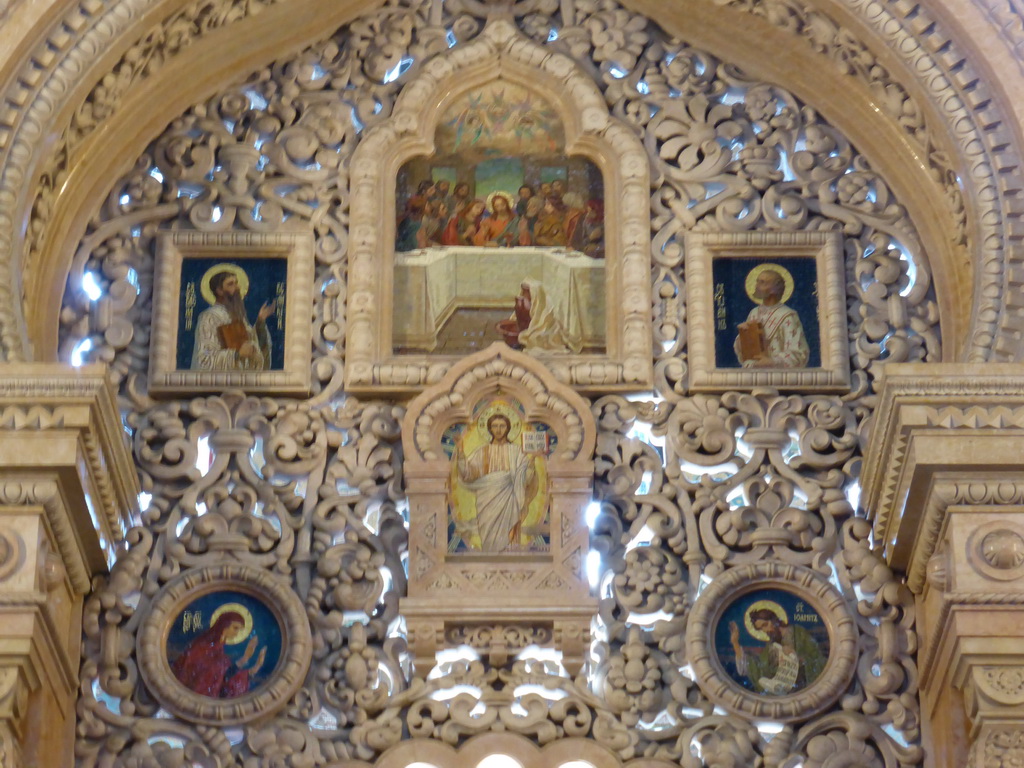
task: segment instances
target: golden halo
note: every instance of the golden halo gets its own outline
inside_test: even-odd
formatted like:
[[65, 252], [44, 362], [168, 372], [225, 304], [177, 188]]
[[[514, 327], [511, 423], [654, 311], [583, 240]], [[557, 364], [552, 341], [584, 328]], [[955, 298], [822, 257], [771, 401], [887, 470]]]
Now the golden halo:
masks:
[[211, 627], [215, 625], [217, 620], [221, 614], [229, 612], [234, 612], [242, 616], [244, 623], [243, 627], [232, 636], [228, 637], [224, 642], [228, 645], [234, 645], [239, 643], [246, 639], [252, 631], [253, 619], [250, 611], [239, 603], [224, 603], [213, 612], [210, 622]]
[[769, 636], [764, 632], [755, 628], [752, 622], [751, 613], [758, 610], [769, 609], [779, 618], [781, 622], [788, 623], [788, 619], [784, 610], [777, 602], [769, 600], [759, 600], [750, 605], [744, 614], [744, 624], [749, 634], [753, 637], [763, 642], [770, 642]]
[[499, 414], [504, 416], [509, 420], [510, 426], [508, 437], [509, 442], [516, 442], [522, 430], [522, 420], [520, 414], [511, 406], [507, 403], [499, 401], [491, 404], [481, 412], [477, 420], [477, 428], [485, 440], [489, 441], [489, 432], [487, 428], [487, 421], [494, 415]]
[[503, 191], [495, 191], [488, 195], [486, 199], [486, 205], [489, 213], [494, 214], [493, 201], [495, 197], [501, 197], [505, 199], [508, 205], [509, 212], [514, 214], [515, 208], [515, 202], [511, 194]]
[[212, 276], [220, 272], [230, 272], [236, 277], [239, 287], [240, 296], [244, 299], [248, 292], [249, 286], [249, 280], [247, 275], [243, 268], [235, 264], [229, 263], [220, 263], [213, 266], [208, 269], [202, 278], [201, 283], [201, 293], [204, 299], [211, 305], [217, 304], [217, 300], [210, 286], [210, 280]]
[[763, 271], [768, 270], [774, 271], [782, 277], [784, 284], [784, 290], [781, 298], [780, 303], [786, 303], [792, 295], [794, 288], [794, 281], [790, 272], [784, 267], [775, 263], [762, 263], [751, 269], [746, 278], [745, 283], [745, 287], [746, 293], [752, 302], [759, 305], [763, 304], [763, 299], [755, 297], [756, 282], [758, 277]]

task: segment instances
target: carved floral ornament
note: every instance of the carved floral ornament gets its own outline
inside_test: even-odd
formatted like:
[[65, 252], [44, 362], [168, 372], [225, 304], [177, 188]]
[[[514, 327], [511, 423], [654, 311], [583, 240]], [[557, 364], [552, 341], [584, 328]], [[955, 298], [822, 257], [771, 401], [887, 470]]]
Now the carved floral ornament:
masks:
[[[590, 80], [584, 91], [644, 148], [649, 180], [643, 218], [652, 240], [634, 280], [653, 286], [652, 331], [641, 345], [654, 369], [653, 393], [580, 398], [557, 355], [438, 361], [427, 378], [456, 377], [438, 397], [412, 407], [369, 388], [357, 397], [345, 388], [349, 320], [372, 296], [351, 292], [352, 254], [373, 258], [350, 219], [355, 147], [388, 123], [426, 71], [477, 42], [489, 47], [486, 8], [448, 1], [442, 5], [390, 4], [178, 115], [105, 196], [77, 253], [61, 317], [64, 358], [109, 360], [145, 497], [123, 553], [85, 607], [77, 753], [81, 765], [362, 765], [427, 740], [450, 759], [486, 736], [513, 734], [543, 748], [583, 738], [619, 762], [667, 760], [680, 765], [820, 765], [837, 751], [864, 765], [909, 768], [920, 763], [913, 600], [878, 557], [857, 499], [859, 473], [878, 372], [891, 361], [930, 360], [942, 354], [929, 276], [913, 225], [885, 182], [845, 136], [793, 95], [677, 40], [613, 3], [528, 3], [515, 18], [519, 50], [567, 60]], [[291, 398], [237, 390], [154, 400], [148, 386], [155, 246], [165, 232], [275, 232], [295, 224], [313, 233], [314, 266], [309, 397]], [[683, 237], [695, 232], [842, 232], [850, 388], [844, 394], [767, 389], [691, 394]], [[231, 728], [206, 728], [159, 706], [139, 669], [138, 635], [162, 589], [180, 575], [227, 563], [253, 568], [282, 583], [299, 599], [311, 634], [311, 669], [279, 710]], [[830, 580], [857, 624], [852, 677], [839, 694], [767, 736], [748, 713], [720, 709], [698, 683], [685, 628], [701, 586], [768, 559]], [[569, 529], [523, 521], [517, 552], [482, 553], [453, 540], [444, 517], [423, 518], [415, 490], [445, 502], [451, 481], [471, 542], [476, 480], [445, 453], [458, 444], [452, 423], [474, 428], [466, 459], [505, 424], [472, 417], [475, 406], [498, 407], [497, 383], [524, 406], [532, 447], [557, 442], [544, 470], [588, 464], [562, 481]], [[509, 608], [499, 619], [441, 614], [415, 630], [404, 610], [416, 589], [431, 591], [422, 565], [454, 568], [447, 598], [490, 580], [489, 609]], [[520, 621], [508, 596], [530, 598], [520, 574], [546, 557], [559, 579], [570, 573], [585, 627], [557, 627], [558, 611]], [[569, 541], [557, 559], [535, 540]], [[523, 465], [525, 490], [544, 463]], [[811, 582], [813, 613], [827, 617], [829, 600], [814, 601]], [[414, 548], [431, 537], [435, 548], [425, 559]], [[240, 669], [252, 670], [261, 650], [255, 647]], [[573, 659], [553, 653], [569, 637]], [[551, 582], [544, 591], [563, 596], [570, 591]], [[763, 596], [786, 610], [786, 595]], [[804, 589], [779, 579], [779, 591]], [[249, 640], [232, 646], [241, 660]], [[99, 287], [96, 300], [78, 285]], [[579, 758], [603, 767], [594, 752]]]

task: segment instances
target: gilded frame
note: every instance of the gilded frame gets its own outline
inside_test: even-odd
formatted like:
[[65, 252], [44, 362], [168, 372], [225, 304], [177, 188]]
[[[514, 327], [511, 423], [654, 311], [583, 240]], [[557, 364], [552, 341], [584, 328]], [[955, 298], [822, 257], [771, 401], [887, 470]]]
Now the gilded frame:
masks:
[[521, 35], [510, 22], [499, 20], [490, 22], [478, 39], [425, 63], [422, 74], [403, 89], [390, 119], [366, 133], [353, 156], [350, 187], [351, 215], [345, 380], [347, 391], [414, 393], [439, 380], [461, 356], [424, 353], [395, 353], [393, 337], [396, 177], [405, 160], [433, 152], [434, 128], [447, 105], [472, 90], [497, 81], [517, 84], [545, 98], [557, 110], [565, 128], [566, 152], [590, 159], [603, 173], [605, 212], [605, 277], [606, 343], [604, 354], [539, 354], [560, 381], [583, 391], [632, 391], [648, 388], [653, 381], [652, 302], [650, 271], [649, 172], [647, 154], [634, 132], [611, 116], [595, 83], [567, 57], [547, 51]]
[[[786, 722], [806, 719], [830, 706], [848, 687], [855, 671], [858, 655], [858, 634], [854, 618], [844, 598], [824, 577], [807, 568], [775, 561], [770, 561], [733, 568], [715, 579], [699, 596], [690, 612], [686, 634], [687, 653], [698, 684], [712, 701], [735, 713], [755, 718]], [[763, 695], [744, 688], [727, 672], [715, 646], [715, 634], [724, 614], [734, 602], [752, 593], [772, 589], [785, 591], [806, 602], [823, 620], [830, 639], [828, 658], [821, 673], [804, 688], [786, 695]]]
[[[310, 663], [312, 648], [311, 634], [304, 607], [291, 588], [267, 571], [239, 564], [204, 567], [184, 572], [163, 587], [154, 599], [137, 635], [136, 653], [142, 678], [158, 701], [169, 711], [188, 721], [223, 726], [237, 724], [268, 716], [287, 703], [303, 682]], [[281, 633], [280, 652], [268, 679], [255, 689], [231, 698], [213, 698], [194, 692], [180, 682], [173, 671], [167, 655], [167, 645], [171, 626], [186, 605], [219, 589], [251, 596], [266, 606], [278, 624]]]
[[[849, 354], [842, 239], [838, 232], [779, 232], [709, 233], [688, 233], [685, 239], [685, 260], [690, 380], [689, 387], [693, 392], [746, 391], [761, 387], [810, 392], [844, 392], [850, 389]], [[799, 264], [805, 260], [814, 266], [814, 309], [802, 314], [802, 321], [814, 323], [817, 338], [808, 341], [811, 356], [806, 367], [744, 368], [731, 348], [723, 354], [723, 344], [716, 335], [720, 332], [735, 337], [735, 322], [743, 317], [729, 317], [729, 327], [723, 328], [724, 300], [722, 286], [717, 280], [718, 264], [734, 263], [737, 267], [756, 262], [784, 262]], [[728, 364], [723, 364], [720, 356], [728, 358]]]
[[[310, 390], [311, 326], [310, 321], [314, 272], [312, 235], [305, 229], [270, 233], [232, 231], [222, 232], [173, 231], [161, 233], [158, 239], [154, 285], [154, 314], [149, 376], [149, 394], [178, 396], [235, 388], [255, 393], [304, 396]], [[191, 264], [218, 261], [241, 266], [269, 265], [284, 276], [275, 293], [270, 291], [265, 298], [284, 303], [283, 312], [278, 306], [275, 315], [284, 319], [275, 351], [281, 358], [280, 366], [275, 364], [268, 370], [193, 370], [182, 365], [181, 342], [183, 302], [183, 274]]]

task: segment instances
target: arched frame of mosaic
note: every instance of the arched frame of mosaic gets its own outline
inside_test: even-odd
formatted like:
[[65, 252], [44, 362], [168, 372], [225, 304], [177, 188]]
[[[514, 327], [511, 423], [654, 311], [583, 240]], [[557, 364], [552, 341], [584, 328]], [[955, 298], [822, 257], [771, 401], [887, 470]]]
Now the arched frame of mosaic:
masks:
[[[381, 224], [381, 211], [392, 212], [395, 198], [394, 180], [402, 164], [411, 157], [432, 153], [438, 118], [452, 102], [491, 83], [517, 84], [553, 106], [565, 131], [565, 154], [586, 157], [597, 165], [604, 179], [604, 232], [607, 254], [603, 267], [605, 292], [593, 299], [606, 307], [606, 355], [558, 356], [549, 362], [564, 381], [587, 390], [643, 389], [651, 385], [650, 283], [646, 266], [649, 260], [648, 165], [643, 147], [628, 126], [611, 117], [596, 84], [567, 57], [549, 53], [519, 33], [509, 20], [490, 21], [476, 41], [433, 60], [397, 99], [391, 119], [368, 133], [353, 155], [351, 221], [353, 235], [349, 275], [351, 306], [347, 319], [346, 387], [353, 392], [399, 390], [434, 382], [453, 362], [443, 356], [422, 357], [392, 352], [392, 320], [395, 270], [394, 230]], [[394, 218], [385, 212], [386, 225]]]

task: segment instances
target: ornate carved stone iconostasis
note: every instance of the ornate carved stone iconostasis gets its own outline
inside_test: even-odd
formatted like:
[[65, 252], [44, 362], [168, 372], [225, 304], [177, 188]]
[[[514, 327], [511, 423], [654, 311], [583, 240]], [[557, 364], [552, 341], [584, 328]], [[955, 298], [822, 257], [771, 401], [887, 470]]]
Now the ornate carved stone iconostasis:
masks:
[[[500, 18], [486, 5], [395, 2], [188, 109], [163, 131], [103, 199], [75, 256], [61, 313], [61, 351], [67, 361], [108, 361], [131, 437], [145, 502], [124, 550], [86, 607], [77, 753], [81, 765], [393, 765], [421, 742], [439, 767], [499, 731], [523, 765], [537, 758], [533, 747], [576, 737], [596, 745], [590, 765], [659, 764], [823, 765], [834, 752], [872, 767], [920, 764], [913, 600], [874, 552], [869, 523], [858, 506], [860, 465], [880, 369], [892, 362], [934, 360], [941, 352], [929, 267], [915, 225], [871, 162], [807, 102], [661, 32], [655, 23], [609, 2], [522, 5]], [[464, 52], [495, 43], [523, 59], [511, 70], [525, 88], [529, 69], [589, 78], [580, 98], [604, 100], [580, 118], [631, 133], [621, 177], [593, 151], [606, 190], [647, 178], [645, 234], [615, 230], [614, 205], [605, 205], [605, 267], [620, 270], [623, 285], [606, 293], [609, 362], [561, 353], [506, 353], [507, 369], [478, 374], [490, 363], [458, 356], [404, 365], [392, 339], [367, 340], [349, 326], [405, 299], [352, 281], [381, 272], [372, 242], [389, 249], [399, 230], [399, 156], [364, 190], [361, 143], [408, 126], [402, 108]], [[220, 333], [217, 376], [189, 390], [154, 392], [148, 378], [154, 305], [165, 290], [156, 243], [206, 233], [285, 231], [312, 237], [311, 359], [309, 395], [240, 389], [239, 372], [273, 347], [277, 291], [242, 277], [232, 259], [195, 265], [196, 314], [235, 301], [235, 331]], [[417, 579], [454, 567], [493, 578], [495, 561], [522, 575], [540, 563], [566, 581], [558, 596], [588, 619], [570, 649], [555, 622], [530, 636], [479, 610], [470, 629], [415, 630], [416, 601], [436, 596]], [[727, 324], [690, 322], [687, 234], [756, 243], [755, 232], [817, 249], [739, 257], [718, 271]], [[490, 472], [473, 469], [497, 442], [522, 477], [508, 486], [527, 503], [504, 507], [476, 489]], [[758, 368], [739, 384], [691, 392], [690, 341], [696, 332], [720, 369]], [[828, 362], [839, 375], [820, 390], [787, 373], [817, 365], [845, 332], [848, 360]], [[622, 361], [642, 354], [653, 375], [650, 390], [623, 393]], [[374, 221], [358, 218], [364, 192], [389, 201]], [[521, 279], [495, 300], [513, 321]], [[392, 395], [427, 383], [440, 387], [407, 404]], [[357, 397], [346, 385], [351, 354], [362, 366]], [[414, 551], [433, 521], [434, 561]], [[373, 365], [387, 356], [398, 378], [373, 380]], [[556, 255], [574, 266], [597, 258], [585, 250]], [[647, 338], [631, 341], [640, 313], [652, 320]], [[738, 324], [760, 323], [748, 354]], [[551, 208], [578, 208], [565, 193]], [[420, 215], [438, 185], [427, 183]], [[460, 391], [460, 375], [479, 382]]]

